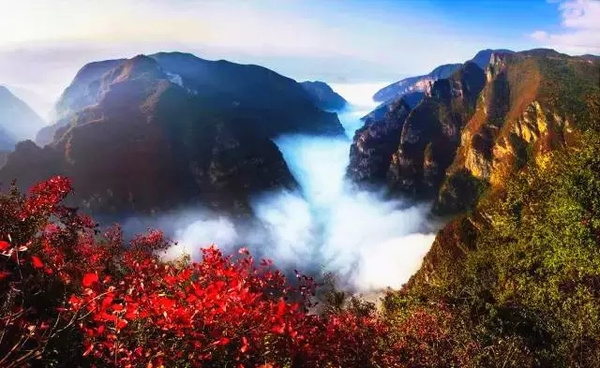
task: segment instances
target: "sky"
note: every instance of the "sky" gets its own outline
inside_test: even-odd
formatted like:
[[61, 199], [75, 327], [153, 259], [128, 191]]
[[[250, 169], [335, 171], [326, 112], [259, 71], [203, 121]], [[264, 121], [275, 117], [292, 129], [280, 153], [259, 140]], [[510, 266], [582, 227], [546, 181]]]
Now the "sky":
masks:
[[207, 59], [223, 59], [243, 63], [260, 64], [297, 80], [321, 80], [336, 84], [361, 83], [389, 83], [407, 76], [423, 74], [441, 64], [468, 60], [479, 50], [487, 48], [507, 48], [515, 50], [549, 47], [571, 54], [600, 53], [600, 0], [395, 0], [251, 0], [85, 0], [0, 0], [0, 84], [6, 85], [46, 117], [52, 104], [84, 64], [91, 61], [132, 56], [160, 51], [186, 51]]

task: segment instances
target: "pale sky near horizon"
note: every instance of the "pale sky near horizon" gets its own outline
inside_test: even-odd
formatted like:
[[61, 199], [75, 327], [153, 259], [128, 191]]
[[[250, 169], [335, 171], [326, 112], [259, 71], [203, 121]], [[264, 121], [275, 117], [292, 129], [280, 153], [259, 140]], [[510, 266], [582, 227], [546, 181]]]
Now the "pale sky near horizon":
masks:
[[483, 48], [507, 48], [518, 50], [540, 47], [551, 47], [570, 54], [600, 53], [600, 0], [484, 0], [480, 1], [420, 0], [338, 0], [256, 0], [252, 1], [208, 0], [0, 0], [0, 84], [7, 85], [44, 115], [81, 66], [90, 61], [164, 51], [187, 51], [208, 59], [225, 59], [237, 62], [259, 64], [298, 80], [319, 79], [331, 83], [392, 82], [406, 76], [426, 73], [439, 64], [465, 61]]

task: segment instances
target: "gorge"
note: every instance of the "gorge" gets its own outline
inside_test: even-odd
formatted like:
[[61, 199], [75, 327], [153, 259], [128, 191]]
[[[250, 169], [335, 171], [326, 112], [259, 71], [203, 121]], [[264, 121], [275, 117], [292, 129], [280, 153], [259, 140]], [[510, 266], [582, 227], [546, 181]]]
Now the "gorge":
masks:
[[[404, 79], [378, 90], [339, 85], [332, 88], [321, 82], [300, 83], [259, 66], [205, 60], [185, 53], [162, 53], [90, 63], [82, 68], [58, 101], [55, 122], [39, 131], [35, 142], [26, 139], [7, 149], [0, 164], [0, 182], [6, 187], [16, 177], [16, 185], [0, 195], [0, 253], [5, 256], [0, 281], [9, 304], [16, 286], [26, 282], [28, 309], [24, 318], [7, 308], [8, 318], [35, 320], [35, 324], [13, 326], [12, 340], [47, 330], [50, 324], [36, 314], [41, 301], [58, 304], [43, 313], [78, 313], [87, 307], [80, 326], [63, 322], [71, 335], [39, 344], [56, 346], [45, 357], [87, 362], [87, 352], [115, 367], [132, 360], [162, 364], [163, 354], [178, 365], [190, 365], [198, 345], [209, 351], [199, 362], [246, 361], [248, 366], [259, 366], [266, 355], [280, 366], [317, 367], [467, 366], [472, 367], [596, 367], [600, 363], [595, 347], [600, 339], [598, 300], [600, 156], [600, 58], [592, 56], [570, 56], [546, 48], [524, 51], [484, 50], [463, 64], [450, 64], [427, 75]], [[127, 341], [126, 353], [113, 352], [115, 334]], [[158, 357], [139, 355], [141, 346], [158, 351]], [[371, 95], [390, 97], [377, 106]], [[178, 355], [182, 344], [189, 344], [187, 356]], [[25, 196], [18, 192], [37, 182]], [[122, 228], [107, 227], [116, 220]]]

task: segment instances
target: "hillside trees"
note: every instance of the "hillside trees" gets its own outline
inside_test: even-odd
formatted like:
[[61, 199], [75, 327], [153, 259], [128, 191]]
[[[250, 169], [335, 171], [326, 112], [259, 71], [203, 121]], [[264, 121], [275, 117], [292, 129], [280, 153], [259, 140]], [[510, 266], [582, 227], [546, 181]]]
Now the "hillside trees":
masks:
[[223, 255], [216, 247], [204, 249], [201, 262], [191, 262], [189, 258], [167, 263], [160, 258], [160, 252], [171, 245], [159, 231], [151, 231], [126, 243], [118, 226], [101, 232], [90, 218], [62, 205], [61, 201], [72, 191], [69, 180], [63, 177], [54, 177], [33, 187], [26, 196], [13, 188], [0, 196], [0, 367], [38, 366], [193, 367], [414, 367], [463, 365], [468, 357], [465, 349], [453, 347], [452, 318], [443, 308], [418, 308], [394, 320], [381, 318], [374, 308], [364, 303], [319, 314], [313, 312], [316, 283], [311, 278], [298, 274], [298, 280], [290, 281], [267, 260], [255, 261], [244, 248], [236, 255]]

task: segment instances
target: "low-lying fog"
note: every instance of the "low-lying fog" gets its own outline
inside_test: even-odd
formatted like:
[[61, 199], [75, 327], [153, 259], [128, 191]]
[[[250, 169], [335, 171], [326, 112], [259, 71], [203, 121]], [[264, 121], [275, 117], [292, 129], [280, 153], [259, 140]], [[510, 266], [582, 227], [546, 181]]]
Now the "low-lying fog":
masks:
[[[168, 253], [168, 258], [187, 253], [198, 260], [200, 248], [215, 244], [226, 253], [243, 246], [248, 247], [255, 256], [270, 258], [281, 269], [297, 269], [305, 273], [331, 272], [337, 276], [338, 286], [351, 290], [364, 292], [373, 291], [388, 287], [400, 288], [419, 267], [424, 256], [432, 244], [436, 227], [428, 218], [430, 203], [415, 204], [401, 199], [391, 200], [384, 198], [383, 194], [354, 190], [344, 177], [349, 158], [349, 149], [354, 131], [362, 125], [359, 119], [376, 105], [369, 99], [379, 85], [343, 86], [338, 85], [333, 87], [355, 106], [339, 116], [348, 137], [332, 138], [296, 135], [280, 137], [275, 141], [302, 190], [295, 192], [284, 191], [265, 193], [252, 198], [251, 205], [258, 220], [254, 223], [237, 223], [232, 219], [198, 209], [189, 210], [175, 215], [164, 216], [151, 224], [163, 229], [178, 243]], [[133, 219], [125, 224], [125, 230], [129, 226], [139, 227], [145, 220]]]

